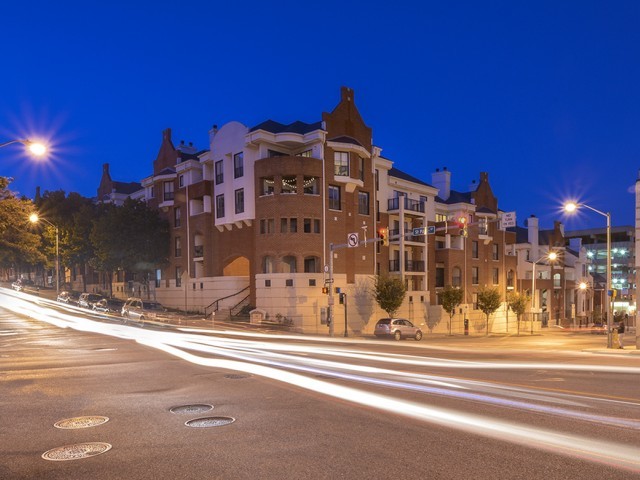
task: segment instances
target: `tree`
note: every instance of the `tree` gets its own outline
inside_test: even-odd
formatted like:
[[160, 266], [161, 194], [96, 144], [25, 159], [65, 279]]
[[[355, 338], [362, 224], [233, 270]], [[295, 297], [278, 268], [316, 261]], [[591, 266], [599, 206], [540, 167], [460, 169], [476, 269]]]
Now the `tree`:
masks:
[[95, 255], [91, 262], [93, 267], [102, 271], [109, 277], [115, 271], [119, 269], [134, 273], [149, 273], [155, 268], [166, 263], [168, 259], [169, 245], [169, 226], [166, 220], [162, 219], [156, 209], [151, 208], [142, 201], [127, 199], [120, 208], [110, 204], [102, 206], [98, 218], [94, 221], [90, 236]]
[[487, 318], [486, 329], [486, 335], [488, 335], [489, 327], [489, 319], [490, 315], [494, 313], [501, 305], [501, 296], [497, 288], [491, 288], [487, 289], [483, 289], [478, 292], [478, 297], [477, 302], [478, 308], [485, 314]]
[[406, 288], [401, 278], [393, 276], [381, 276], [379, 275], [375, 277], [374, 292], [375, 299], [380, 307], [392, 318], [402, 304], [406, 293]]
[[8, 187], [12, 179], [0, 177], [0, 268], [5, 271], [4, 277], [8, 277], [8, 272], [11, 268], [18, 270], [30, 267], [44, 261], [45, 257], [41, 251], [41, 240], [28, 219], [34, 208], [32, 202], [25, 198], [17, 198]]
[[461, 304], [463, 299], [464, 291], [458, 287], [446, 286], [440, 296], [442, 308], [449, 314], [449, 335], [453, 334], [452, 333], [452, 320], [455, 313], [455, 309]]
[[[40, 215], [59, 227], [59, 243], [60, 265], [61, 271], [64, 272], [66, 267], [80, 266], [84, 267], [94, 255], [93, 247], [89, 239], [94, 220], [97, 214], [97, 209], [92, 200], [74, 192], [65, 195], [65, 191], [60, 190], [56, 191], [46, 191], [35, 205]], [[55, 248], [55, 237], [44, 237], [45, 243], [51, 254]], [[84, 286], [83, 290], [86, 290], [86, 274], [82, 275]]]
[[525, 293], [515, 292], [510, 292], [507, 296], [507, 304], [510, 309], [517, 315], [517, 330], [519, 336], [520, 330], [520, 317], [526, 310], [527, 305], [529, 301], [529, 297]]

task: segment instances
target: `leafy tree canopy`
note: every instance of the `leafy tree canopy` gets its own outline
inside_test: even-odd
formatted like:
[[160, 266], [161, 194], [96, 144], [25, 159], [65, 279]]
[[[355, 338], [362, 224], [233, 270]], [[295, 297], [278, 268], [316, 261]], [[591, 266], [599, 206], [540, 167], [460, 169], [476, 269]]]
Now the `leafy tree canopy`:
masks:
[[517, 292], [510, 292], [507, 296], [507, 303], [509, 307], [515, 314], [519, 316], [525, 312], [528, 304], [529, 298], [526, 294]]
[[492, 314], [500, 307], [501, 303], [501, 297], [500, 293], [497, 288], [489, 288], [478, 291], [478, 295], [477, 304], [479, 309], [488, 317]]
[[127, 199], [122, 207], [117, 207], [110, 204], [100, 206], [97, 219], [93, 223], [93, 227], [90, 234], [90, 239], [93, 246], [95, 255], [93, 263], [96, 268], [105, 271], [114, 271], [120, 269], [136, 272], [147, 272], [165, 263], [168, 259], [169, 227], [167, 222], [159, 216], [158, 211], [150, 207], [142, 201]]
[[25, 198], [17, 198], [13, 192], [8, 189], [11, 179], [4, 177], [0, 177], [0, 267], [4, 268], [17, 267], [24, 267], [45, 261], [45, 257], [41, 250], [40, 238], [29, 221], [29, 216], [34, 210], [32, 202]]
[[450, 286], [446, 286], [442, 292], [440, 296], [442, 308], [449, 314], [451, 318], [454, 314], [456, 309], [462, 302], [464, 294], [464, 290], [459, 288]]
[[375, 299], [380, 307], [392, 318], [402, 304], [406, 293], [406, 288], [400, 277], [390, 276], [381, 276], [379, 275], [375, 277], [374, 292]]

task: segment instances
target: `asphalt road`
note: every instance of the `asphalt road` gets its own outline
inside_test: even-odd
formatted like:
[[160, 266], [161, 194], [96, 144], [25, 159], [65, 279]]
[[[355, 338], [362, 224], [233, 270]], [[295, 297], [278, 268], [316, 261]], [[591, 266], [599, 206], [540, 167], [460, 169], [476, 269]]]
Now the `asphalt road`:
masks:
[[[37, 306], [27, 297], [0, 289], [0, 419], [0, 479], [288, 479], [623, 479], [640, 478], [640, 356], [627, 351], [614, 355], [598, 354], [604, 338], [582, 333], [553, 332], [535, 337], [464, 338], [426, 337], [422, 342], [308, 337], [218, 327], [204, 331], [147, 325], [143, 328], [121, 324], [119, 320], [62, 310], [44, 302]], [[107, 416], [107, 422], [86, 428], [58, 429], [55, 422], [79, 418], [75, 426]], [[225, 426], [190, 427], [184, 422], [207, 417], [206, 426], [234, 420]], [[110, 448], [103, 453], [79, 459], [90, 448]], [[171, 407], [190, 406], [185, 413], [171, 413]], [[56, 461], [42, 458], [43, 453], [67, 446], [50, 454]], [[200, 403], [213, 406], [210, 411], [198, 412]]]

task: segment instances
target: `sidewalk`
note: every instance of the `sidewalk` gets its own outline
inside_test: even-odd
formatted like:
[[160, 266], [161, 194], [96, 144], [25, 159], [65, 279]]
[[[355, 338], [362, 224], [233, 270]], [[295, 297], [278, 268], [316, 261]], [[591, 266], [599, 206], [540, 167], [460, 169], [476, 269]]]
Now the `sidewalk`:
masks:
[[[411, 344], [416, 346], [423, 345], [427, 346], [520, 349], [560, 350], [590, 353], [599, 355], [630, 356], [640, 356], [640, 350], [634, 345], [635, 335], [626, 335], [624, 349], [606, 348], [606, 335], [594, 336], [581, 331], [545, 329], [531, 334], [524, 332], [520, 334], [460, 335], [449, 335], [445, 333], [426, 333], [421, 341]], [[175, 317], [168, 322], [155, 322], [147, 320], [149, 324], [174, 328], [194, 328], [213, 331], [222, 330], [252, 331], [264, 334], [296, 335], [310, 338], [328, 338], [328, 328], [326, 334], [302, 334], [292, 331], [288, 327], [273, 323], [253, 324], [247, 321], [224, 321], [204, 317], [200, 314], [176, 313]], [[333, 338], [336, 341], [383, 341], [376, 338], [371, 334], [356, 334], [349, 331], [349, 337], [343, 337], [341, 332], [336, 332]], [[55, 289], [44, 288], [39, 291], [39, 296], [56, 301]], [[412, 340], [404, 340], [399, 343], [415, 342]]]

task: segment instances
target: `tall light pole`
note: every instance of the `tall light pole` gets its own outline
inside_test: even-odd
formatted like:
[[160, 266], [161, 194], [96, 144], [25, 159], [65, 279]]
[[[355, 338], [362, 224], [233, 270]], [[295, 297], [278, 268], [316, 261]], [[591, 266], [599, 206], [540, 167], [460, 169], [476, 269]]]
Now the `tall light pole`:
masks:
[[55, 267], [56, 275], [56, 295], [60, 294], [59, 285], [59, 231], [58, 227], [49, 221], [44, 218], [40, 218], [36, 213], [30, 215], [29, 219], [33, 224], [37, 223], [41, 220], [43, 221], [55, 229], [56, 239], [56, 269]]
[[13, 144], [20, 143], [24, 144], [34, 156], [41, 156], [45, 154], [47, 150], [46, 146], [44, 144], [26, 139], [20, 140], [11, 140], [6, 142], [0, 143], [0, 148]]
[[607, 348], [612, 348], [612, 324], [611, 303], [611, 297], [612, 293], [611, 288], [611, 214], [603, 212], [583, 203], [568, 202], [564, 206], [565, 211], [569, 213], [573, 213], [579, 208], [583, 207], [606, 217], [607, 266], [606, 275], [606, 289], [605, 304], [607, 319]]
[[[535, 286], [536, 280], [536, 265], [543, 260], [547, 260], [552, 262], [556, 260], [558, 255], [556, 252], [551, 251], [548, 254], [541, 257], [537, 260], [532, 263], [532, 289], [531, 310], [533, 315], [535, 308], [535, 302], [536, 290]], [[533, 317], [531, 323], [531, 331], [533, 334]]]

